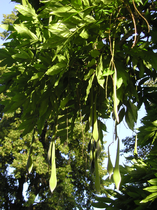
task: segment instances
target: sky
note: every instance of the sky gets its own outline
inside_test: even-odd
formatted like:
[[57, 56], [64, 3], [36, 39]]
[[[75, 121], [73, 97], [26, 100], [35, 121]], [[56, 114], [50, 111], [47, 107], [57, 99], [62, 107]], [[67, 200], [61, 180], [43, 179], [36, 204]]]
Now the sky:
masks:
[[[11, 14], [12, 10], [13, 12], [14, 7], [17, 3], [10, 2], [12, 1], [10, 0], [0, 0], [0, 24], [3, 19], [3, 14]], [[1, 46], [3, 42], [0, 38], [0, 44]], [[0, 28], [0, 32], [4, 31], [2, 30], [4, 29]]]
[[[0, 24], [3, 19], [3, 14], [11, 14], [11, 13], [13, 10], [16, 3], [14, 3], [9, 0], [0, 0]], [[106, 121], [106, 123], [108, 132], [106, 136], [104, 137], [104, 141], [108, 141], [107, 142], [105, 145], [105, 150], [107, 153], [108, 147], [108, 146], [113, 140], [114, 127], [113, 120], [110, 119]], [[135, 134], [129, 129], [125, 122], [122, 122], [118, 127], [118, 135], [120, 139], [121, 140], [129, 136], [130, 137]], [[117, 142], [118, 141], [114, 142], [110, 148], [111, 160], [114, 166], [115, 162], [116, 153], [117, 143]], [[138, 118], [136, 126], [137, 128], [141, 125], [140, 121], [142, 117], [144, 117], [146, 113], [144, 107], [143, 105], [138, 113]], [[126, 161], [125, 160], [124, 156], [121, 156], [120, 159], [120, 164], [122, 164]], [[120, 149], [123, 149], [123, 146], [121, 142], [120, 147]], [[107, 159], [104, 164], [105, 164], [105, 167], [107, 167]], [[2, 32], [4, 30], [0, 28], [0, 32]], [[2, 40], [0, 40], [0, 45], [2, 45]], [[27, 187], [28, 186], [25, 186], [25, 190]]]

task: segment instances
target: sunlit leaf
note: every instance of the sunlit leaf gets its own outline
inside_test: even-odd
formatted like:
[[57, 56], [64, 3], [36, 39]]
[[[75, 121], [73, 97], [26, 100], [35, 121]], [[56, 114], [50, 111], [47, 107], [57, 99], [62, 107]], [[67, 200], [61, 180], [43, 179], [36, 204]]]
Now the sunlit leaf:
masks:
[[14, 25], [15, 30], [24, 37], [30, 38], [34, 40], [32, 41], [38, 41], [38, 39], [36, 35], [32, 32], [25, 26], [23, 25], [25, 24], [21, 24], [17, 25], [18, 24]]
[[54, 75], [59, 73], [66, 67], [66, 63], [58, 63], [54, 65], [46, 71], [46, 74], [49, 75], [53, 76]]

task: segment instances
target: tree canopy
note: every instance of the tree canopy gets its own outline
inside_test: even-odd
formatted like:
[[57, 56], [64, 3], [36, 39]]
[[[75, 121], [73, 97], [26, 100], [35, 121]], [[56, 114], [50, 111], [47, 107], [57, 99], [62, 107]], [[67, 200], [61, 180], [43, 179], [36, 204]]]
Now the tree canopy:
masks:
[[[157, 5], [156, 1], [134, 0], [127, 1], [117, 0], [113, 1], [107, 0], [62, 0], [58, 1], [50, 0], [46, 0], [40, 1], [41, 6], [33, 8], [33, 1], [22, 0], [22, 5], [17, 5], [18, 18], [14, 24], [9, 26], [3, 24], [2, 27], [11, 31], [11, 35], [7, 38], [12, 40], [5, 43], [5, 48], [0, 49], [1, 66], [7, 65], [7, 70], [4, 72], [0, 81], [1, 85], [0, 90], [5, 96], [1, 102], [4, 106], [3, 112], [8, 113], [14, 112], [20, 107], [20, 124], [18, 128], [21, 133], [21, 139], [33, 131], [32, 144], [35, 144], [34, 137], [36, 131], [40, 136], [45, 126], [47, 126], [51, 133], [51, 141], [48, 154], [51, 166], [50, 188], [52, 192], [56, 186], [55, 151], [55, 141], [59, 136], [62, 144], [69, 138], [73, 138], [73, 134], [76, 120], [79, 117], [81, 124], [86, 124], [86, 131], [92, 131], [92, 137], [89, 143], [89, 150], [91, 157], [91, 169], [95, 171], [95, 182], [96, 190], [99, 191], [100, 182], [99, 178], [98, 159], [103, 141], [103, 132], [107, 130], [103, 119], [108, 119], [111, 115], [115, 121], [115, 139], [118, 142], [116, 163], [114, 169], [108, 156], [108, 171], [111, 176], [113, 171], [113, 178], [117, 188], [119, 188], [121, 177], [119, 167], [119, 141], [117, 130], [117, 125], [124, 119], [130, 129], [134, 130], [134, 125], [137, 119], [137, 112], [144, 102], [146, 109], [150, 109], [150, 102], [156, 103], [156, 94], [155, 90], [143, 84], [151, 78], [156, 79], [157, 61], [156, 57], [157, 25], [156, 13]], [[30, 172], [33, 164], [32, 157], [32, 146], [30, 146], [30, 152], [27, 167]]]

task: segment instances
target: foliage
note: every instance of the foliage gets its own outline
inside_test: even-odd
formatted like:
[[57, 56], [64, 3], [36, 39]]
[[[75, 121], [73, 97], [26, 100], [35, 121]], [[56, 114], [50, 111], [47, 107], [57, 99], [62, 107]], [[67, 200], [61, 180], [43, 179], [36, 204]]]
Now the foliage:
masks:
[[[80, 116], [81, 123], [87, 124], [87, 130], [92, 128], [93, 141], [89, 147], [91, 157], [92, 169], [95, 169], [95, 180], [97, 192], [99, 189], [99, 185], [98, 158], [100, 150], [100, 140], [103, 144], [103, 131], [106, 131], [106, 127], [101, 120], [103, 118], [109, 118], [112, 113], [116, 125], [125, 119], [130, 129], [134, 130], [134, 125], [137, 119], [137, 112], [143, 102], [147, 108], [149, 105], [149, 101], [156, 100], [154, 93], [143, 85], [148, 79], [156, 77], [157, 64], [156, 59], [156, 39], [157, 35], [156, 22], [156, 2], [152, 1], [119, 1], [101, 0], [93, 1], [83, 0], [71, 1], [67, 0], [62, 1], [46, 0], [40, 2], [44, 5], [37, 12], [27, 0], [22, 0], [23, 5], [15, 6], [20, 15], [11, 29], [12, 33], [9, 37], [10, 42], [4, 44], [5, 48], [0, 50], [1, 66], [7, 65], [8, 70], [4, 73], [0, 83], [4, 85], [0, 87], [6, 96], [2, 103], [5, 105], [4, 112], [13, 112], [21, 106], [21, 123], [18, 130], [23, 130], [22, 137], [36, 129], [40, 136], [47, 120], [51, 121], [50, 128], [52, 132], [52, 142], [59, 136], [63, 144], [69, 136], [73, 136], [74, 121]], [[119, 187], [120, 181], [120, 174], [118, 164], [116, 164], [114, 171], [114, 179]], [[28, 168], [32, 168], [32, 163], [29, 157]], [[55, 175], [51, 181], [55, 182]], [[116, 128], [115, 130], [115, 136], [117, 140]], [[117, 154], [119, 153], [119, 147], [117, 147]]]
[[[90, 200], [93, 199], [93, 193], [96, 193], [94, 186], [94, 178], [89, 169], [89, 158], [87, 148], [88, 143], [91, 137], [90, 133], [84, 135], [84, 140], [82, 140], [82, 130], [85, 127], [77, 123], [74, 130], [73, 140], [70, 138], [62, 144], [59, 138], [57, 138], [56, 143], [56, 166], [58, 181], [56, 189], [51, 195], [48, 185], [48, 181], [50, 174], [50, 168], [47, 161], [47, 154], [49, 143], [51, 140], [52, 131], [46, 128], [42, 131], [42, 135], [35, 134], [34, 142], [32, 145], [32, 150], [33, 170], [31, 174], [26, 173], [26, 166], [32, 137], [32, 133], [29, 134], [21, 138], [21, 133], [17, 128], [20, 123], [20, 109], [15, 115], [11, 114], [4, 114], [0, 124], [0, 143], [1, 175], [2, 185], [0, 194], [1, 208], [9, 209], [12, 206], [17, 209], [25, 209], [29, 207], [33, 209], [40, 209], [44, 208], [51, 209], [56, 209], [56, 205], [60, 209], [72, 209], [77, 207], [80, 209], [86, 208], [91, 209], [91, 204]], [[104, 170], [101, 165], [104, 158], [104, 154], [101, 154], [100, 161], [101, 192], [103, 192], [102, 178], [104, 173]], [[26, 181], [28, 184], [28, 189], [26, 190], [28, 201], [26, 201], [22, 194]], [[10, 171], [12, 167], [13, 171], [12, 174], [8, 174], [8, 170]], [[35, 203], [35, 197], [38, 196], [38, 203]], [[46, 130], [45, 136], [43, 135]]]
[[[150, 107], [147, 114], [142, 120], [143, 125], [139, 128], [138, 139], [138, 143], [140, 150], [144, 148], [147, 154], [140, 153], [141, 157], [137, 156], [131, 158], [131, 166], [127, 166], [125, 165], [120, 167], [122, 175], [122, 179], [121, 188], [119, 192], [114, 190], [107, 190], [106, 197], [96, 198], [98, 203], [93, 203], [93, 206], [98, 207], [109, 209], [138, 209], [136, 210], [145, 209], [156, 209], [157, 201], [157, 165], [156, 161], [157, 155], [157, 143], [156, 145], [157, 138], [156, 133], [157, 129], [157, 125], [156, 121], [157, 117], [157, 110], [156, 105], [151, 102]], [[131, 144], [134, 140], [134, 146], [135, 144], [135, 139], [133, 138]], [[124, 151], [128, 151], [127, 147]], [[128, 137], [126, 140], [128, 141]]]

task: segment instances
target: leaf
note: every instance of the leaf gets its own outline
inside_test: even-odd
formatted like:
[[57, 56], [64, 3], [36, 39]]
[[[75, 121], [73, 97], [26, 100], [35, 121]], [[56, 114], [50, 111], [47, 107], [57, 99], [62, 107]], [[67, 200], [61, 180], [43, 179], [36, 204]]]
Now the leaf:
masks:
[[[90, 78], [92, 74], [93, 74], [95, 70], [94, 69], [90, 69], [88, 73], [88, 74], [85, 75], [84, 78], [85, 81]], [[95, 60], [94, 61], [95, 63]]]
[[151, 187], [147, 187], [143, 189], [146, 190], [146, 191], [154, 193], [155, 191], [157, 194], [157, 186], [149, 186]]
[[102, 74], [102, 76], [108, 76], [113, 74], [115, 72], [109, 69], [111, 68], [107, 68], [105, 69], [104, 70]]
[[84, 5], [87, 6], [91, 5], [90, 4], [88, 0], [82, 0]]
[[0, 28], [4, 29], [4, 30], [8, 31], [9, 27], [9, 24], [0, 24]]
[[80, 34], [80, 36], [84, 39], [88, 39], [89, 36], [86, 30], [84, 28]]
[[39, 115], [40, 117], [46, 112], [48, 108], [49, 100], [48, 98], [44, 98], [41, 103], [39, 111]]
[[133, 130], [134, 129], [134, 125], [137, 120], [137, 110], [138, 110], [136, 106], [131, 102], [129, 101], [127, 104], [127, 111], [126, 112], [125, 119], [130, 129]]
[[121, 179], [121, 177], [119, 167], [119, 146], [120, 142], [119, 141], [119, 137], [118, 140], [117, 145], [118, 143], [117, 147], [117, 151], [116, 160], [115, 167], [113, 173], [113, 179], [115, 183], [117, 190], [119, 190]]
[[64, 38], [66, 38], [70, 36], [71, 32], [64, 23], [58, 22], [54, 24], [48, 26], [48, 29], [49, 31], [57, 36]]
[[38, 40], [37, 36], [33, 33], [25, 26], [23, 25], [25, 24], [21, 24], [17, 25], [18, 24], [14, 25], [15, 30], [24, 37], [33, 39], [33, 41], [37, 42], [35, 41], [39, 41]]
[[30, 57], [28, 53], [22, 50], [21, 49], [20, 53], [12, 55], [12, 58], [16, 60], [18, 60], [18, 58], [25, 59], [30, 59]]
[[88, 82], [88, 85], [86, 90], [86, 94], [85, 101], [87, 101], [88, 96], [90, 92], [90, 88], [91, 89], [94, 78], [95, 75], [93, 74], [90, 78]]
[[1, 48], [0, 51], [0, 60], [5, 59], [9, 57], [10, 57], [10, 55], [6, 48]]
[[[96, 49], [95, 49], [90, 52], [90, 53], [93, 58], [97, 58], [100, 54], [100, 52]], [[101, 56], [102, 56], [102, 55], [101, 54]]]
[[59, 17], [66, 17], [66, 19], [68, 14], [68, 17], [70, 13], [70, 15], [73, 14], [77, 13], [77, 11], [73, 8], [71, 6], [65, 5], [67, 6], [54, 7], [52, 11], [50, 13], [51, 15], [55, 15]]
[[49, 182], [49, 185], [51, 193], [53, 192], [56, 187], [57, 183], [56, 171], [55, 156], [55, 144], [54, 140], [52, 144], [52, 148], [51, 163], [51, 174]]
[[108, 148], [108, 161], [107, 170], [109, 174], [109, 179], [111, 179], [111, 176], [113, 171], [113, 167], [110, 156], [109, 145]]
[[148, 182], [153, 185], [157, 185], [157, 178], [155, 178], [148, 181]]
[[61, 70], [62, 72], [65, 67], [66, 67], [66, 63], [58, 63], [52, 66], [52, 67], [47, 70], [45, 74], [50, 75], [52, 76], [61, 72]]
[[68, 95], [61, 101], [60, 106], [60, 108], [63, 109], [71, 98], [70, 99], [70, 95]]
[[141, 203], [146, 203], [150, 201], [154, 201], [157, 197], [157, 192], [155, 193], [153, 193], [149, 195], [144, 199], [139, 202]]
[[37, 15], [35, 11], [31, 6], [30, 3], [28, 7], [28, 5], [24, 6], [20, 5], [16, 5], [15, 8], [16, 9], [23, 15], [27, 17], [30, 17], [35, 18], [36, 17], [37, 19]]
[[30, 81], [37, 79], [40, 79], [44, 74], [44, 72], [40, 72], [36, 73], [31, 77]]

